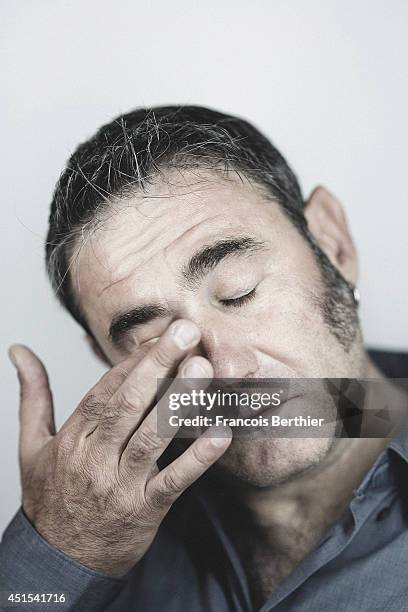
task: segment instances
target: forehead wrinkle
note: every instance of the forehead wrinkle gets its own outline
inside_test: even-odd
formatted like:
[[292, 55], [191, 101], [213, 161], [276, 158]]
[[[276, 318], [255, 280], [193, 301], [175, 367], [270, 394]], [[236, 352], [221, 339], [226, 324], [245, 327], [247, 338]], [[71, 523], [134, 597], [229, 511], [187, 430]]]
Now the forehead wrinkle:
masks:
[[[178, 207], [179, 203], [195, 209], [186, 216], [202, 213], [202, 209], [205, 205], [201, 206], [201, 200], [197, 202], [189, 201], [190, 197], [197, 197], [202, 193], [217, 191], [221, 186], [234, 187], [235, 181], [220, 182], [219, 177], [211, 175], [201, 182], [189, 184], [181, 184], [170, 185], [174, 189], [169, 189], [168, 193], [159, 193], [163, 188], [162, 184], [158, 193], [148, 193], [137, 197], [138, 202], [135, 207], [134, 195], [124, 198], [115, 209], [115, 214], [108, 216], [107, 221], [112, 221], [119, 216], [118, 222], [107, 232], [108, 238], [111, 231], [118, 233], [124, 225], [134, 225], [140, 229], [140, 218], [146, 221], [153, 231], [154, 235], [143, 240], [146, 235], [144, 231], [137, 232], [138, 241], [143, 243], [120, 260], [122, 265], [126, 259], [136, 256], [145, 249], [146, 245], [154, 243], [158, 236], [163, 236], [163, 229], [170, 226], [163, 221], [163, 217], [168, 217], [174, 206]], [[164, 247], [164, 258], [168, 258], [168, 252], [176, 242], [186, 237], [204, 222], [216, 221], [223, 214], [218, 214], [204, 218], [185, 230], [175, 239], [171, 243]], [[113, 241], [116, 245], [114, 251], [125, 248], [132, 237], [126, 237], [126, 231], [125, 236], [115, 235]], [[117, 266], [112, 258], [105, 258], [108, 264], [105, 269], [118, 271], [125, 266]], [[120, 282], [123, 279], [113, 279], [101, 293]], [[153, 199], [159, 199], [163, 204], [159, 207], [150, 207]], [[130, 272], [126, 274], [126, 270], [124, 270], [125, 275], [123, 281], [129, 277]], [[121, 212], [125, 212], [124, 219], [120, 220]], [[138, 219], [132, 219], [133, 214], [137, 215]], [[113, 260], [109, 267], [109, 259]], [[126, 214], [131, 211], [130, 217]], [[146, 211], [144, 204], [148, 205]], [[155, 224], [157, 229], [154, 233]], [[171, 201], [176, 199], [176, 203]]]
[[223, 216], [220, 212], [219, 214], [212, 216], [212, 217], [199, 220], [199, 221], [185, 230], [165, 247], [164, 248], [164, 255], [167, 259], [168, 252], [174, 245], [176, 243], [184, 238], [188, 238], [189, 234], [194, 231], [200, 226], [204, 223], [209, 221], [213, 221], [213, 220]]
[[122, 278], [116, 280], [111, 283], [102, 289], [97, 295], [97, 297], [100, 297], [104, 292], [121, 283], [127, 280], [133, 273], [133, 271], [129, 273], [129, 274]]
[[[117, 285], [127, 280], [136, 274], [138, 270], [142, 266], [146, 265], [156, 257], [153, 255], [145, 260], [141, 262], [137, 265], [132, 267], [132, 269], [124, 276], [118, 279], [113, 281], [108, 285], [102, 289], [98, 296], [102, 295], [104, 292]], [[128, 257], [135, 254], [133, 251]]]
[[[161, 255], [160, 253], [156, 253], [141, 262], [137, 265], [132, 267], [132, 269], [124, 276], [118, 279], [114, 280], [101, 290], [97, 295], [99, 297], [106, 291], [119, 284], [126, 281], [134, 275], [138, 270], [142, 266], [146, 265], [156, 257]], [[168, 250], [176, 243], [180, 240], [191, 231], [195, 229], [200, 223], [199, 221], [197, 224], [185, 231], [179, 236], [172, 240], [171, 243], [164, 247], [162, 255], [165, 261], [168, 263]], [[141, 245], [139, 248], [133, 251], [126, 256], [126, 259], [131, 258], [136, 255], [145, 248]], [[156, 235], [149, 239], [149, 243], [153, 242], [160, 234], [159, 230]]]
[[[104, 267], [111, 275], [113, 270], [121, 272], [120, 268], [126, 267], [130, 269], [127, 273], [125, 269], [123, 275], [119, 278], [113, 280], [100, 291], [97, 295], [99, 296], [112, 287], [129, 279], [139, 268], [148, 264], [157, 255], [154, 254], [145, 259], [143, 259], [135, 265], [135, 258], [145, 250], [151, 243], [155, 241], [157, 237], [161, 235], [161, 228], [158, 228], [153, 236], [146, 239], [145, 243], [137, 246], [125, 255], [120, 256], [120, 263], [118, 264], [111, 260], [110, 262], [110, 266], [106, 265]], [[114, 245], [114, 252], [116, 253], [127, 246], [130, 243], [135, 242], [134, 235], [126, 237], [119, 237], [119, 244]], [[138, 238], [140, 238], [144, 232], [138, 232]], [[112, 250], [112, 243], [110, 243], [108, 248]]]
[[[148, 264], [151, 260], [160, 255], [160, 252], [139, 263], [137, 266], [133, 266], [129, 273], [119, 279], [113, 281], [108, 285], [102, 289], [98, 296], [102, 295], [107, 290], [116, 285], [129, 279], [140, 267]], [[168, 264], [169, 249], [173, 247], [178, 241], [182, 239], [204, 222], [201, 220], [183, 232], [163, 248], [163, 258]], [[130, 258], [139, 253], [146, 247], [142, 244], [139, 248], [133, 251], [126, 256], [126, 259]], [[159, 228], [155, 235], [148, 239], [148, 244], [151, 244], [157, 237], [162, 235]], [[217, 215], [211, 219], [221, 216]]]
[[[126, 211], [130, 209], [147, 222], [151, 230], [156, 226], [154, 235], [148, 238], [144, 230], [137, 232], [138, 242], [141, 238], [143, 244], [140, 244], [136, 249], [134, 244], [132, 251], [115, 263], [115, 257], [105, 259], [104, 269], [111, 274], [111, 281], [97, 295], [99, 296], [110, 289], [128, 280], [135, 274], [140, 267], [148, 265], [149, 261], [160, 256], [160, 251], [154, 254], [144, 261], [139, 262], [137, 266], [134, 265], [134, 259], [148, 247], [155, 243], [158, 237], [163, 237], [163, 230], [167, 230], [170, 235], [174, 228], [169, 223], [168, 218], [168, 214], [171, 209], [178, 204], [171, 203], [171, 199], [174, 198], [190, 206], [194, 206], [196, 213], [200, 214], [202, 210], [201, 202], [188, 202], [188, 196], [196, 196], [201, 192], [216, 190], [220, 185], [219, 181], [214, 181], [214, 185], [207, 182], [205, 188], [201, 185], [194, 185], [195, 189], [190, 188], [186, 193], [177, 194], [173, 193], [164, 194], [146, 194], [146, 197], [139, 198], [139, 205], [134, 207], [130, 203], [130, 199], [122, 209]], [[196, 230], [203, 224], [214, 222], [220, 217], [225, 216], [225, 213], [219, 213], [211, 217], [206, 216], [198, 222], [184, 230], [180, 235], [172, 239], [170, 243], [163, 247], [161, 251], [163, 258], [170, 267], [174, 266], [170, 260], [170, 251], [176, 246], [178, 250], [178, 243], [184, 239], [188, 239], [192, 233]], [[147, 205], [149, 200], [154, 200], [156, 196], [164, 204], [158, 208], [162, 209], [160, 210], [153, 206], [148, 212], [143, 210], [144, 206], [140, 206], [142, 199]], [[222, 235], [218, 227], [211, 230], [207, 232], [207, 238], [225, 237], [225, 233]], [[124, 244], [131, 241], [133, 237], [125, 238], [119, 234], [113, 242], [119, 242], [119, 248], [122, 249]], [[112, 272], [116, 272], [120, 274], [122, 268], [124, 275], [120, 278], [112, 278]], [[123, 223], [133, 225], [132, 218], [125, 218]], [[112, 246], [106, 250], [111, 252], [112, 256], [117, 251], [117, 247], [112, 251]], [[163, 216], [168, 219], [166, 223], [161, 223]], [[190, 214], [195, 212], [193, 211], [186, 216], [191, 218]], [[134, 218], [135, 226], [139, 225]], [[114, 230], [120, 229], [117, 224]], [[117, 209], [116, 214], [122, 212]], [[111, 259], [111, 264], [109, 267], [109, 259]], [[203, 202], [204, 212], [206, 207]]]

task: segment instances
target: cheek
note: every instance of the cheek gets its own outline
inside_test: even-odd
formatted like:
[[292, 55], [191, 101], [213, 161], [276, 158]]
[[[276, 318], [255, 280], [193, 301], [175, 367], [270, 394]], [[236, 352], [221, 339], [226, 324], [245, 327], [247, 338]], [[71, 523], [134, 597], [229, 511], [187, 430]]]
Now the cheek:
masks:
[[321, 310], [318, 304], [318, 292], [296, 276], [288, 276], [284, 279], [273, 277], [266, 278], [263, 290], [258, 302], [251, 326], [248, 326], [247, 339], [258, 353], [258, 359], [263, 363], [262, 370], [267, 369], [267, 361], [272, 359], [280, 361], [298, 374], [309, 376], [321, 370], [319, 363], [327, 352], [328, 344], [331, 340], [323, 320]]
[[259, 298], [256, 320], [258, 329], [274, 334], [300, 338], [304, 336], [314, 335], [322, 329], [323, 319], [319, 304], [320, 300], [318, 290], [302, 280], [286, 278], [278, 283], [270, 277], [265, 279], [265, 286]]

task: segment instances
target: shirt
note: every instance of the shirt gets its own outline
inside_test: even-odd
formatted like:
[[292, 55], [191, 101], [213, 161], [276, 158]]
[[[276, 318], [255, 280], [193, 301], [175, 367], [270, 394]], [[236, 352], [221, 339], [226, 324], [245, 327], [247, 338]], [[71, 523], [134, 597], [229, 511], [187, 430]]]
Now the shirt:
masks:
[[[226, 494], [213, 488], [211, 496], [200, 480], [175, 504], [162, 524], [152, 545], [141, 561], [124, 578], [113, 578], [84, 567], [47, 543], [34, 529], [20, 509], [4, 533], [0, 548], [0, 610], [14, 610], [5, 599], [11, 593], [64, 593], [66, 602], [55, 604], [24, 604], [24, 610], [62, 610], [90, 612], [104, 611], [109, 612], [253, 612], [247, 580], [240, 558], [228, 533], [228, 516], [220, 510], [216, 496]], [[340, 612], [401, 612], [408, 611], [408, 429], [406, 425], [381, 453], [363, 479], [347, 509], [316, 546], [278, 587], [259, 611]], [[372, 352], [372, 356], [388, 376], [406, 376], [407, 357]]]

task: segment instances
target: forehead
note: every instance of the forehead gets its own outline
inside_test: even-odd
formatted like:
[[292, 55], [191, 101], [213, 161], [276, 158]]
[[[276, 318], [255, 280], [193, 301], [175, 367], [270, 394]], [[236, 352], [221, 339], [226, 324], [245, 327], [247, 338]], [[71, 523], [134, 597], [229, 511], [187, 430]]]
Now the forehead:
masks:
[[89, 319], [95, 316], [96, 304], [99, 320], [106, 319], [114, 308], [121, 307], [124, 294], [131, 286], [140, 299], [158, 289], [159, 282], [165, 285], [178, 272], [182, 263], [196, 250], [214, 240], [244, 233], [259, 232], [269, 217], [277, 214], [277, 206], [265, 205], [265, 199], [260, 190], [232, 172], [226, 179], [216, 174], [176, 173], [168, 174], [165, 181], [158, 181], [147, 191], [119, 201], [113, 201], [97, 226], [79, 244], [72, 271], [73, 286], [82, 308]]

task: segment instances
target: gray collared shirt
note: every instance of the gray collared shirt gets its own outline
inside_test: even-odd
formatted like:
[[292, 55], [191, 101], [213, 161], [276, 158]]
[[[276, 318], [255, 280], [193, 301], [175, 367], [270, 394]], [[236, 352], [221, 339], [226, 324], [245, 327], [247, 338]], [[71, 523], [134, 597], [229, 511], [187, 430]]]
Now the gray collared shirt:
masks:
[[[19, 511], [5, 532], [0, 547], [0, 589], [3, 593], [2, 611], [6, 609], [4, 592], [23, 593], [66, 593], [66, 603], [52, 606], [46, 604], [24, 605], [26, 610], [68, 610], [128, 612], [245, 611], [253, 610], [250, 602], [248, 585], [242, 565], [220, 517], [206, 498], [195, 495], [195, 504], [185, 504], [180, 512], [176, 506], [168, 522], [163, 524], [152, 546], [141, 562], [124, 579], [114, 579], [83, 567], [46, 543]], [[260, 612], [295, 610], [301, 612], [355, 611], [402, 612], [408, 609], [408, 531], [407, 527], [408, 457], [408, 434], [404, 430], [379, 456], [359, 487], [348, 509], [316, 547], [283, 582], [263, 606]]]

